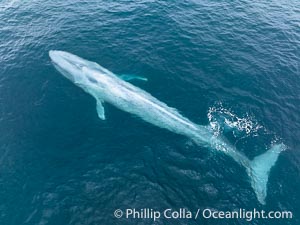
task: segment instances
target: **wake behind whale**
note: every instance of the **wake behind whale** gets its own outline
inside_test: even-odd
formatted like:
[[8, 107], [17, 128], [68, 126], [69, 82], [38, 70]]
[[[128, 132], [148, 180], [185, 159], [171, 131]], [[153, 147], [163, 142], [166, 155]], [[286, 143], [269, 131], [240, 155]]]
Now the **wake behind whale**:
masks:
[[191, 139], [197, 144], [209, 149], [225, 153], [231, 157], [238, 163], [245, 168], [247, 173], [250, 177], [251, 185], [260, 203], [265, 205], [265, 199], [267, 195], [267, 186], [269, 174], [271, 169], [275, 164], [281, 151], [285, 150], [285, 145], [281, 143], [273, 145], [267, 152], [254, 158], [253, 160], [249, 160], [245, 155], [241, 153], [223, 137], [216, 137], [209, 126], [198, 125], [183, 116], [175, 109], [168, 106], [141, 89], [125, 81], [135, 79], [145, 80], [147, 79], [129, 75], [123, 76], [118, 76], [94, 62], [89, 61], [69, 53], [61, 51], [50, 51], [49, 55], [56, 69], [76, 85], [91, 95], [96, 99], [96, 107], [99, 118], [105, 120], [105, 110], [103, 106], [103, 102], [107, 102], [124, 111], [138, 116], [145, 121], [152, 124], [178, 134], [183, 135]]

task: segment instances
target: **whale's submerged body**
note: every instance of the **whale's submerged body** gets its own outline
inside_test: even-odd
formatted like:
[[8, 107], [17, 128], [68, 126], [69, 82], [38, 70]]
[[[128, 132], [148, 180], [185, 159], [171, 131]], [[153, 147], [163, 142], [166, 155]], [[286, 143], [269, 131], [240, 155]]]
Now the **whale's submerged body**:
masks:
[[[265, 204], [265, 200], [267, 193], [267, 184], [270, 170], [276, 162], [281, 151], [285, 149], [284, 144], [276, 144], [269, 150], [263, 154], [256, 157], [251, 161], [244, 155], [236, 150], [234, 146], [227, 142], [225, 138], [215, 136], [212, 131], [208, 126], [203, 126], [195, 124], [180, 114], [177, 110], [172, 108], [161, 102], [143, 90], [130, 84], [108, 70], [95, 63], [66, 52], [60, 51], [50, 51], [49, 55], [56, 69], [75, 84], [91, 95], [96, 99], [96, 107], [99, 118], [105, 120], [105, 111], [103, 106], [103, 102], [107, 102], [122, 110], [135, 115], [152, 124], [170, 131], [191, 138], [197, 144], [210, 149], [221, 151], [230, 156], [238, 163], [246, 169], [251, 181], [251, 185], [254, 190], [258, 200], [261, 204]], [[135, 77], [125, 76], [126, 80], [135, 79]]]

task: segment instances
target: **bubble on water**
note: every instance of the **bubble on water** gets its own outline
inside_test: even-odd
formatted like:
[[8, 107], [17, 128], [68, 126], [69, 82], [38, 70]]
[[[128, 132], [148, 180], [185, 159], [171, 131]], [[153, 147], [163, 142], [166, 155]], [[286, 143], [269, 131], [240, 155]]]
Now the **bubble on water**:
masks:
[[223, 133], [230, 132], [236, 137], [241, 135], [246, 136], [257, 136], [260, 129], [264, 129], [263, 126], [258, 123], [253, 116], [251, 116], [247, 113], [241, 117], [237, 115], [233, 112], [233, 110], [225, 108], [221, 103], [218, 103], [217, 105], [209, 108], [207, 116], [209, 121], [209, 123], [213, 131], [215, 136], [217, 136]]

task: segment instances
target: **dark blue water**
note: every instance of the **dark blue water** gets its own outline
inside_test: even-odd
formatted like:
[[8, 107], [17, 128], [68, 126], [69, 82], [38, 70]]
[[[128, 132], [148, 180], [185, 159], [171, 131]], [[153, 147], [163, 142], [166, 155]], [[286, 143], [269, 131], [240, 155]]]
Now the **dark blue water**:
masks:
[[[73, 224], [153, 224], [152, 220], [115, 219], [113, 213], [116, 208], [151, 208], [158, 209], [186, 207], [191, 210], [210, 208], [221, 210], [234, 210], [239, 208], [273, 210], [291, 210], [294, 214], [294, 220], [254, 220], [251, 224], [296, 225], [300, 223], [300, 63], [300, 5], [299, 1], [184, 1], [95, 1], [41, 1], [1, 0], [0, 5], [0, 225], [36, 224], [58, 225]], [[280, 157], [270, 175], [266, 205], [260, 205], [250, 185], [246, 172], [230, 158], [197, 146], [185, 138], [153, 126], [135, 117], [106, 104], [107, 121], [102, 121], [97, 117], [94, 99], [67, 80], [56, 71], [49, 60], [48, 53], [50, 49], [64, 50], [98, 63], [117, 74], [134, 74], [147, 77], [149, 81], [134, 83], [168, 105], [177, 109], [185, 116], [196, 123], [204, 125], [210, 122], [216, 122], [225, 117], [235, 124], [235, 130], [226, 132], [220, 123], [221, 131], [237, 148], [251, 159], [264, 152], [275, 142], [284, 142], [288, 148]], [[162, 220], [154, 224], [250, 224], [244, 220]]]

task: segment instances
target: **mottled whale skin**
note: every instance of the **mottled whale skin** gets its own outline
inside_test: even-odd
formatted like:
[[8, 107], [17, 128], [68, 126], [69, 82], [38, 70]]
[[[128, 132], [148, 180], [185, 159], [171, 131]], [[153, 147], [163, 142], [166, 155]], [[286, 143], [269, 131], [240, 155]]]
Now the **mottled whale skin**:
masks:
[[[123, 80], [124, 79], [130, 80], [135, 78], [126, 76], [122, 79], [118, 76], [94, 62], [89, 61], [67, 52], [51, 50], [49, 55], [56, 69], [76, 85], [91, 95], [96, 99], [96, 107], [99, 118], [105, 120], [105, 111], [103, 106], [103, 102], [107, 102], [124, 111], [135, 115], [147, 122], [175, 133], [186, 136], [191, 139], [197, 144], [209, 149], [225, 153], [231, 157], [238, 163], [245, 168], [247, 173], [250, 177], [251, 185], [260, 203], [265, 205], [265, 199], [267, 195], [267, 185], [270, 170], [275, 164], [281, 151], [285, 150], [285, 144], [275, 144], [267, 151], [251, 160], [241, 153], [223, 137], [215, 136], [210, 128], [207, 126], [198, 125], [181, 115], [177, 110], [166, 105], [148, 93], [137, 87]], [[145, 78], [140, 79], [145, 81]]]

